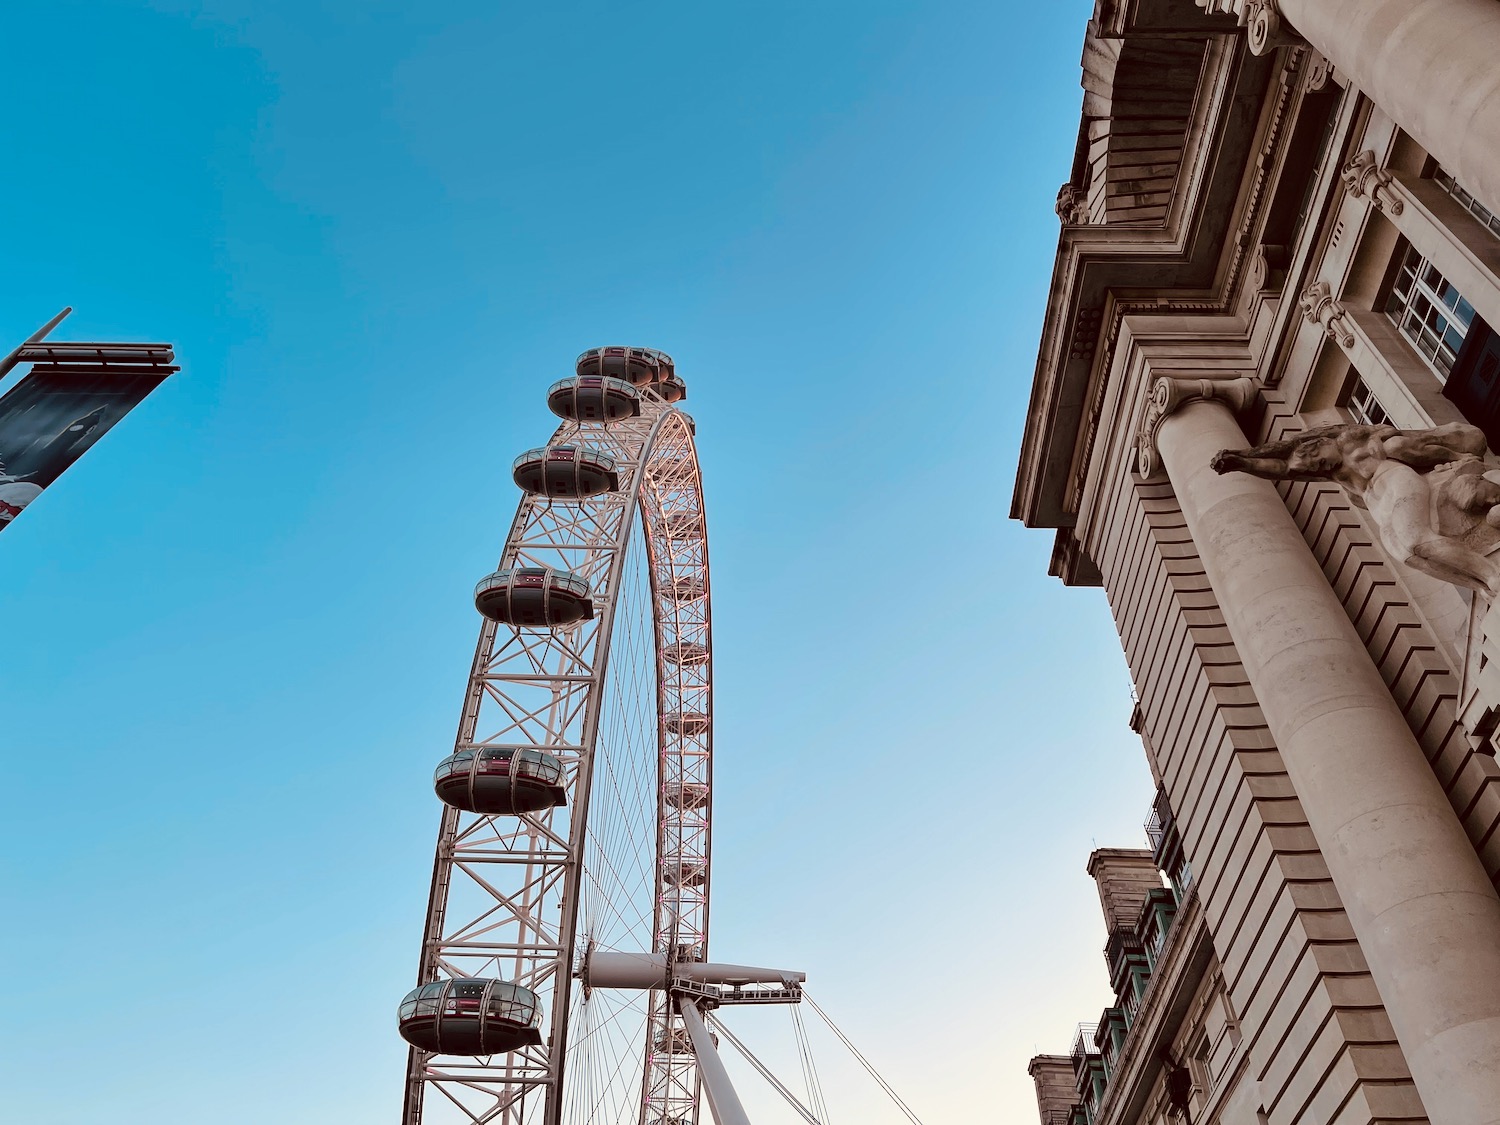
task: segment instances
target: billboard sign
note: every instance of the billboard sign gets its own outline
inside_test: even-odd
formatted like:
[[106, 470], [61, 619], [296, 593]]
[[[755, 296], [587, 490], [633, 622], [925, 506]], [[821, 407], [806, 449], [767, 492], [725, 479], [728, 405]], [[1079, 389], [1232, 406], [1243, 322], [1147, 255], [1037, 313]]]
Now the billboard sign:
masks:
[[167, 371], [74, 373], [54, 365], [39, 365], [0, 399], [0, 530], [4, 529], [27, 505], [166, 378]]
[[31, 372], [0, 398], [0, 531], [7, 527], [22, 510], [169, 375], [177, 370], [171, 345], [124, 343], [66, 343], [45, 341], [47, 334], [73, 310], [66, 308], [0, 361], [0, 379], [20, 364], [32, 364]]

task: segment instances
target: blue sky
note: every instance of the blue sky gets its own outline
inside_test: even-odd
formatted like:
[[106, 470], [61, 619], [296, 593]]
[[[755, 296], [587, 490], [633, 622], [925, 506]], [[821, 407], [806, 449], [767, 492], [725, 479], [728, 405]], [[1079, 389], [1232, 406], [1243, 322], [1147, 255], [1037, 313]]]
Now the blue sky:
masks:
[[[1072, 158], [1086, 2], [410, 3], [256, 0], [140, 4], [57, 0], [7, 10], [6, 174], [0, 341], [8, 349], [66, 303], [78, 309], [59, 336], [172, 341], [185, 367], [43, 496], [0, 539], [2, 965], [0, 1073], [7, 1119], [41, 1125], [394, 1121], [403, 1055], [393, 1008], [413, 977], [437, 814], [430, 769], [448, 751], [477, 623], [468, 592], [498, 555], [515, 501], [509, 459], [551, 432], [542, 392], [585, 346], [620, 341], [668, 349], [691, 387], [710, 507], [718, 693], [714, 948], [724, 957], [805, 967], [812, 991], [927, 1120], [1033, 1121], [1029, 1054], [1058, 1049], [1105, 1004], [1104, 928], [1084, 862], [1092, 845], [1138, 845], [1152, 785], [1127, 719], [1130, 686], [1100, 591], [1064, 589], [1045, 573], [1051, 538], [1005, 519], [1057, 229], [1051, 202]], [[828, 1103], [845, 1122], [896, 1120], [826, 1044]], [[751, 1045], [782, 1051], [752, 1020]]]

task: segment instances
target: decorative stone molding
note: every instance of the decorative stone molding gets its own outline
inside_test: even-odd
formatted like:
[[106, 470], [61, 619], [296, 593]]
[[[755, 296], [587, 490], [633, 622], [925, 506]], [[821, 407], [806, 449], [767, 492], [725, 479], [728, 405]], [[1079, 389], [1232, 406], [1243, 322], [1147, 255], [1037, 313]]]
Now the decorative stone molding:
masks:
[[1068, 356], [1070, 360], [1090, 360], [1096, 349], [1100, 332], [1103, 310], [1101, 305], [1091, 307], [1081, 307], [1078, 311], [1070, 339]]
[[1247, 28], [1248, 44], [1251, 53], [1258, 56], [1267, 54], [1284, 45], [1300, 42], [1299, 38], [1283, 20], [1277, 0], [1250, 0], [1244, 6], [1242, 18]]
[[1223, 14], [1234, 15], [1240, 26], [1247, 28], [1249, 50], [1256, 55], [1264, 55], [1284, 45], [1297, 43], [1301, 41], [1283, 20], [1277, 0], [1194, 0], [1208, 15]]
[[1310, 50], [1305, 85], [1305, 90], [1310, 93], [1318, 93], [1327, 88], [1332, 81], [1334, 70], [1333, 64], [1317, 50]]
[[1194, 401], [1219, 401], [1225, 403], [1233, 413], [1240, 414], [1255, 401], [1256, 383], [1249, 377], [1225, 378], [1186, 378], [1161, 376], [1153, 383], [1143, 411], [1137, 437], [1137, 471], [1141, 477], [1149, 479], [1161, 471], [1162, 467], [1157, 449], [1157, 435], [1164, 420], [1186, 403]]
[[1348, 325], [1348, 310], [1333, 297], [1330, 285], [1325, 281], [1317, 281], [1308, 286], [1301, 295], [1299, 302], [1305, 318], [1311, 323], [1320, 325], [1327, 336], [1346, 348], [1352, 347], [1356, 340]]
[[1341, 177], [1350, 195], [1356, 198], [1369, 196], [1372, 206], [1377, 210], [1394, 215], [1401, 215], [1405, 206], [1394, 186], [1394, 178], [1389, 171], [1379, 166], [1374, 150], [1366, 149], [1351, 159], [1341, 170]]
[[1065, 225], [1083, 225], [1089, 222], [1087, 190], [1070, 182], [1062, 185], [1058, 192], [1055, 205], [1056, 214]]
[[1262, 243], [1257, 247], [1252, 263], [1250, 275], [1250, 284], [1254, 292], [1273, 295], [1282, 292], [1287, 274], [1288, 256], [1287, 248], [1283, 245]]

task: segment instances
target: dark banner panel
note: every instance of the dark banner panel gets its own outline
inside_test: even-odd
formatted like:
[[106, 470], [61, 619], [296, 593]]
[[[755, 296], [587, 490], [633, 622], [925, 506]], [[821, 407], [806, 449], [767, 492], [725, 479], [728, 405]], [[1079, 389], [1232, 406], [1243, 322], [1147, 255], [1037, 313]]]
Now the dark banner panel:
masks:
[[0, 399], [0, 530], [4, 529], [26, 506], [165, 379], [172, 369], [88, 373], [51, 370], [38, 366]]

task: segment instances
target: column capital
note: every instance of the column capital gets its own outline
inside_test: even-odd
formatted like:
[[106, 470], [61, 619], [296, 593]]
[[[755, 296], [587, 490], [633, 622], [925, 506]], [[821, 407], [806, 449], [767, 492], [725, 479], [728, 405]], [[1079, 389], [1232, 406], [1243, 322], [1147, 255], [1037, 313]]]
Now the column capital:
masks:
[[1341, 170], [1341, 177], [1350, 196], [1357, 198], [1369, 197], [1374, 209], [1393, 215], [1401, 215], [1404, 209], [1404, 204], [1396, 187], [1392, 173], [1379, 165], [1375, 152], [1369, 148], [1350, 159]]
[[1248, 0], [1243, 9], [1242, 19], [1247, 29], [1248, 46], [1252, 54], [1259, 56], [1271, 53], [1281, 46], [1301, 41], [1283, 19], [1278, 0]]
[[1247, 28], [1248, 46], [1253, 55], [1267, 54], [1284, 45], [1302, 42], [1283, 19], [1278, 0], [1195, 0], [1196, 5], [1210, 15], [1227, 14], [1235, 16], [1240, 26]]
[[1151, 384], [1137, 436], [1137, 472], [1144, 478], [1151, 479], [1163, 470], [1156, 439], [1163, 421], [1185, 404], [1194, 401], [1217, 401], [1223, 403], [1234, 415], [1244, 411], [1254, 400], [1257, 387], [1254, 380], [1248, 377], [1206, 377], [1200, 378], [1160, 376]]
[[1319, 325], [1327, 336], [1346, 348], [1353, 347], [1355, 338], [1347, 323], [1348, 309], [1332, 295], [1331, 287], [1328, 282], [1320, 280], [1312, 283], [1304, 290], [1299, 299], [1299, 304], [1307, 321]]

